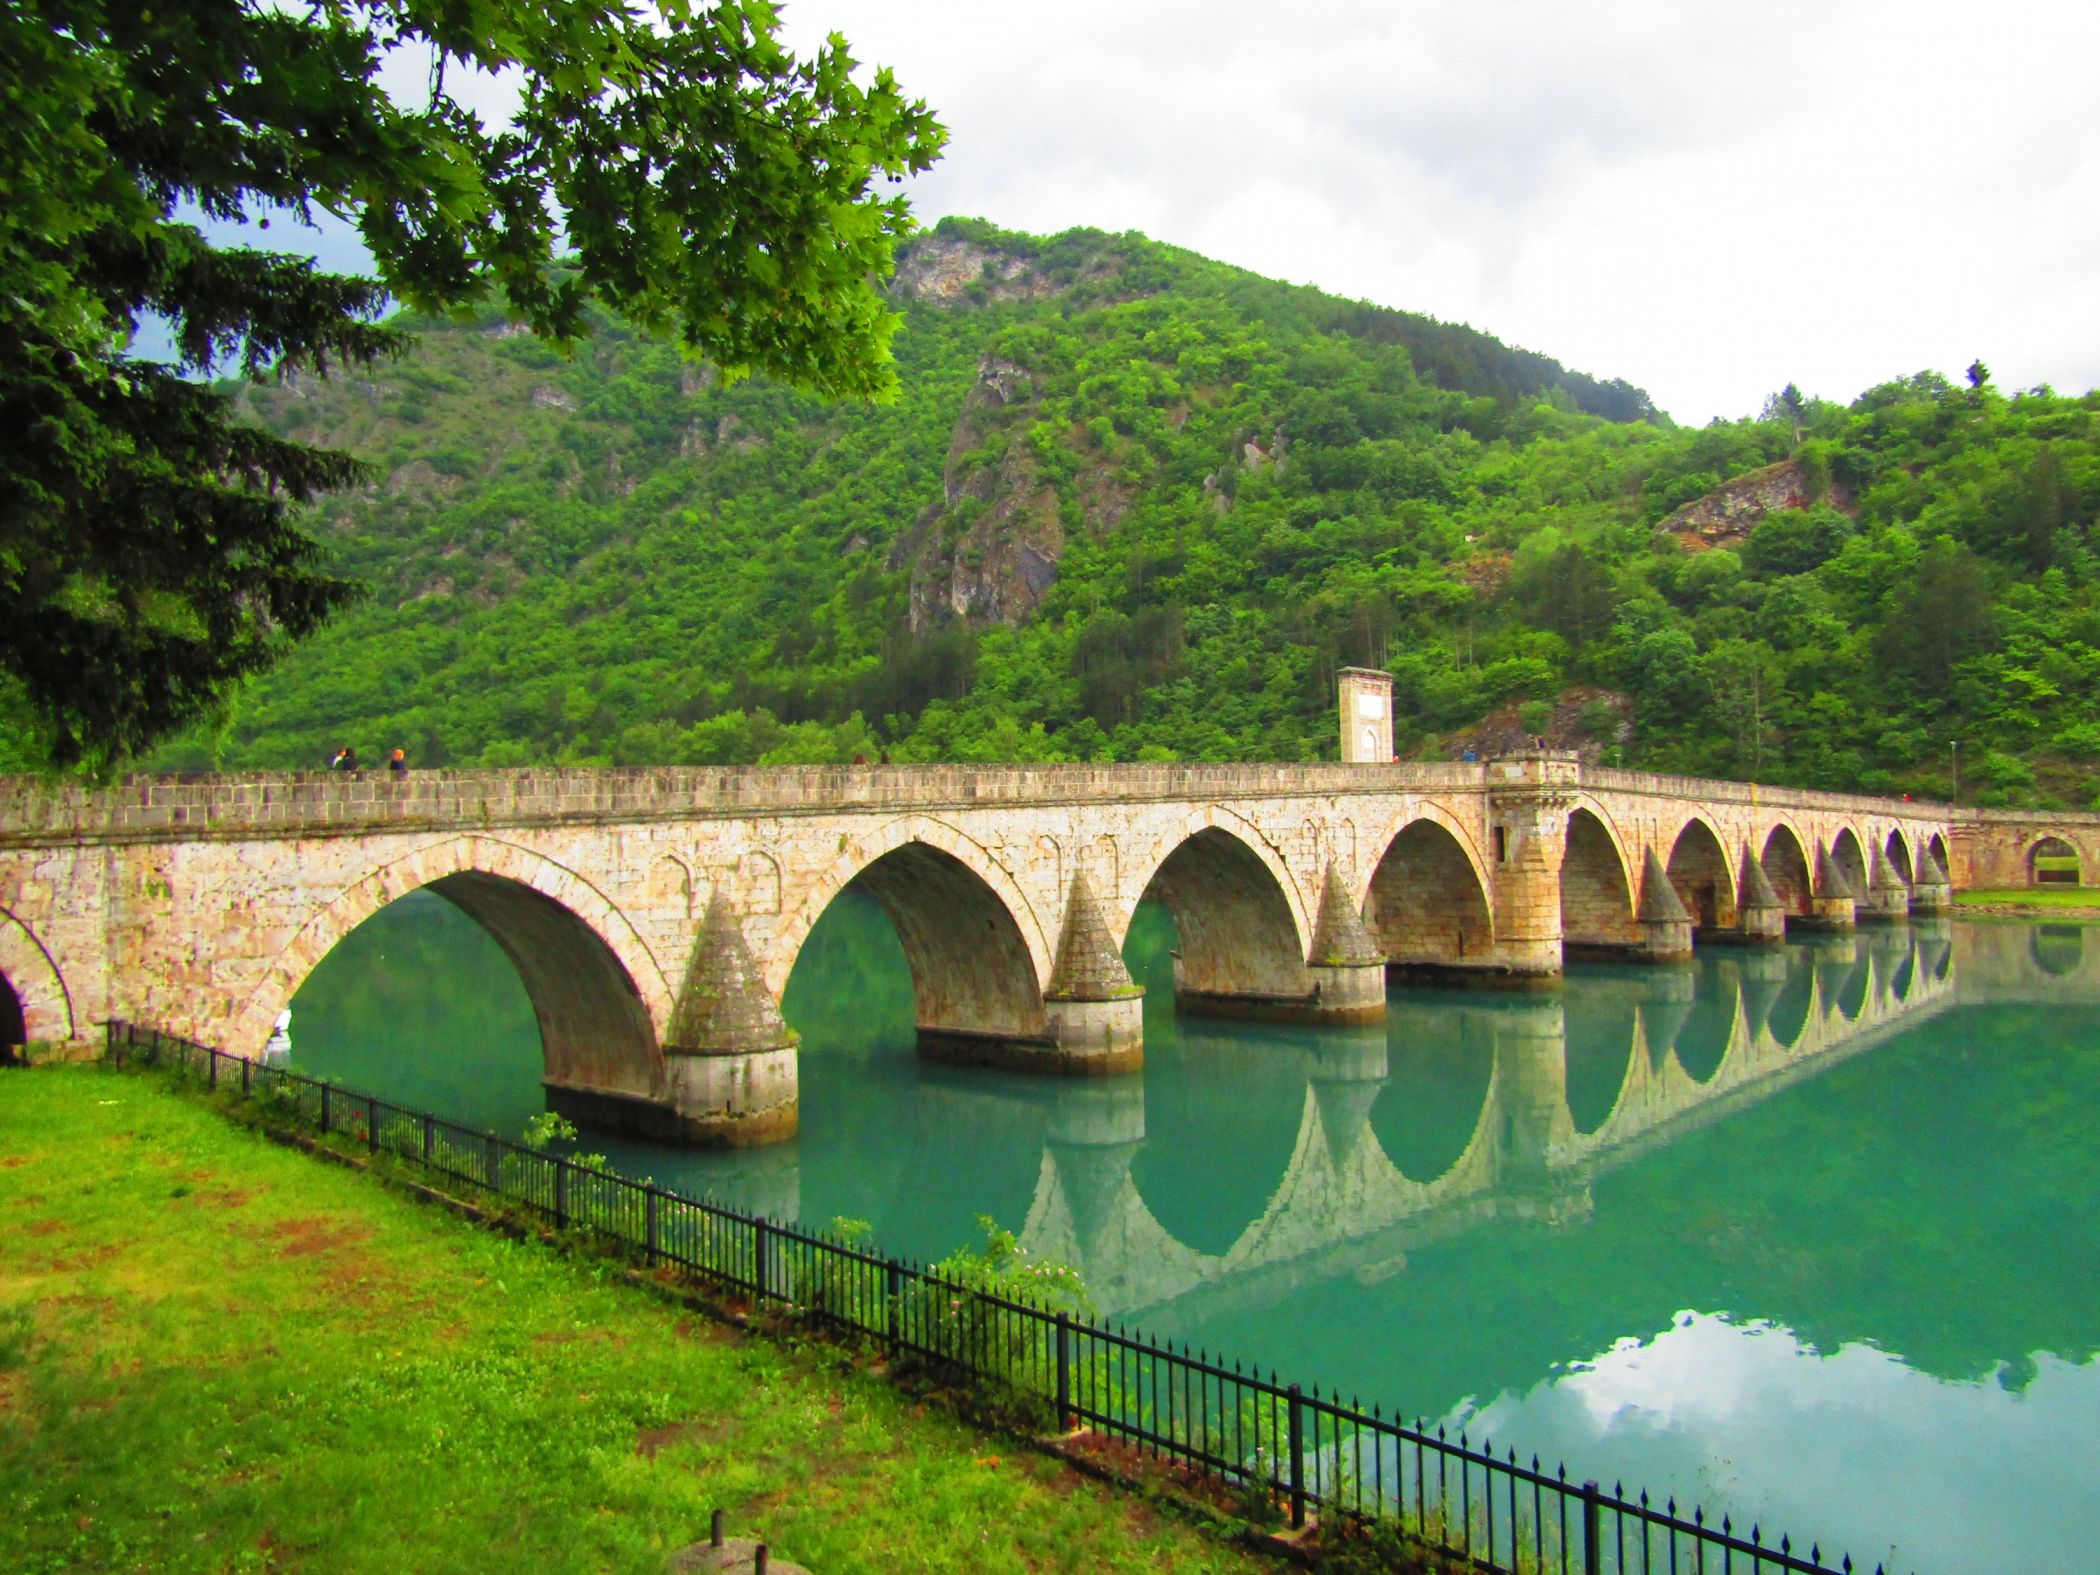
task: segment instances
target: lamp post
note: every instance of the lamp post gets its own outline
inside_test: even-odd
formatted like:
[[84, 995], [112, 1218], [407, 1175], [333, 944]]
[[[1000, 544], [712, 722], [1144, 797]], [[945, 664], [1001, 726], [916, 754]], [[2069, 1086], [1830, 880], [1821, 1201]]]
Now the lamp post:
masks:
[[1952, 781], [1951, 800], [1958, 806], [1959, 798], [1959, 738], [1950, 738], [1951, 777]]

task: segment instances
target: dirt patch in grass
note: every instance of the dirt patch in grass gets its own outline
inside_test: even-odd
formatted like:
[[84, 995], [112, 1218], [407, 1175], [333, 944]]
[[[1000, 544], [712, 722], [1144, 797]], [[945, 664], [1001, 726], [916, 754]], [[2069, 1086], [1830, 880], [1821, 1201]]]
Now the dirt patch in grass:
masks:
[[0, 1419], [4, 1419], [22, 1442], [33, 1441], [40, 1431], [40, 1417], [27, 1401], [27, 1375], [19, 1372], [0, 1372]]
[[40, 1156], [34, 1155], [14, 1155], [0, 1157], [0, 1169], [13, 1169], [25, 1166]]
[[[1243, 1496], [1221, 1481], [1185, 1463], [1161, 1458], [1120, 1439], [1089, 1431], [1064, 1438], [1058, 1447], [1063, 1454], [1114, 1480], [1137, 1485], [1147, 1491], [1169, 1490], [1186, 1498], [1229, 1513], [1243, 1509]], [[1131, 1512], [1149, 1531], [1156, 1521], [1147, 1507], [1140, 1503]]]
[[53, 1220], [39, 1220], [31, 1222], [23, 1228], [23, 1233], [29, 1237], [41, 1239], [68, 1232], [69, 1228], [64, 1222]]
[[174, 1201], [176, 1207], [227, 1209], [236, 1209], [244, 1206], [265, 1189], [258, 1188], [225, 1188], [211, 1191], [192, 1193]]
[[304, 1217], [280, 1221], [272, 1231], [278, 1242], [280, 1254], [287, 1257], [310, 1256], [360, 1246], [370, 1238], [370, 1231], [362, 1226], [344, 1224], [322, 1217]]
[[124, 1255], [127, 1244], [119, 1243], [110, 1243], [49, 1261], [50, 1271], [65, 1273], [75, 1273], [94, 1268]]
[[725, 1430], [724, 1424], [716, 1420], [690, 1419], [679, 1423], [637, 1429], [635, 1453], [642, 1458], [653, 1460], [661, 1450], [686, 1442], [706, 1443], [722, 1436]]

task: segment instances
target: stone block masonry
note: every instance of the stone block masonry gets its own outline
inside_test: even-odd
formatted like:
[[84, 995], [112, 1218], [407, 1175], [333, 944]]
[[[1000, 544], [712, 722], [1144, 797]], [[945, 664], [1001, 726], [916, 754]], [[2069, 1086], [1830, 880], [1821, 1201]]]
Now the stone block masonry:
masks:
[[[1873, 863], [1881, 912], [1901, 906], [1896, 882], [1978, 855], [1939, 806], [1583, 768], [1572, 757], [1537, 752], [1489, 762], [462, 772], [127, 777], [108, 789], [0, 778], [0, 966], [32, 1039], [85, 1040], [108, 1017], [148, 1023], [245, 1055], [259, 1055], [274, 1018], [336, 943], [391, 900], [427, 887], [482, 921], [517, 965], [540, 1022], [550, 1100], [580, 1116], [700, 1143], [771, 1142], [795, 1130], [797, 1052], [778, 1005], [801, 944], [828, 904], [851, 885], [884, 907], [911, 963], [921, 1041], [930, 1054], [1064, 1073], [1106, 1074], [1142, 1065], [1142, 1002], [1118, 955], [1139, 901], [1152, 897], [1175, 915], [1183, 1008], [1340, 1025], [1382, 1016], [1384, 964], [1490, 983], [1551, 986], [1568, 942], [1647, 951], [1638, 901], [1645, 862], [1694, 873], [1704, 945], [1718, 925], [1832, 922], [1839, 899], [1781, 872]], [[1746, 857], [1763, 861], [1769, 893], [1739, 893]]]

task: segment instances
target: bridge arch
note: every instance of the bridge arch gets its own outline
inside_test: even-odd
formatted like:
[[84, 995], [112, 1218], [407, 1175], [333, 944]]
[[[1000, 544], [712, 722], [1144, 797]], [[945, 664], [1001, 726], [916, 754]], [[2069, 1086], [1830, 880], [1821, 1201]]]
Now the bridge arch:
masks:
[[1372, 869], [1363, 906], [1365, 921], [1393, 964], [1474, 966], [1490, 962], [1494, 948], [1492, 914], [1484, 868], [1468, 834], [1447, 814], [1433, 805], [1418, 805], [1401, 818], [1377, 846], [1380, 854]]
[[2021, 855], [2021, 868], [2027, 885], [2083, 885], [2084, 853], [2066, 834], [2051, 831], [2028, 839]]
[[1862, 839], [1849, 827], [1840, 826], [1832, 835], [1829, 843], [1830, 859], [1850, 887], [1854, 897], [1864, 904], [1869, 888], [1869, 877]]
[[20, 1041], [67, 1041], [78, 1037], [86, 1025], [77, 1024], [69, 991], [54, 960], [33, 931], [13, 913], [0, 908], [0, 972], [22, 1021], [6, 1023], [8, 1029], [19, 1029]]
[[1573, 948], [1625, 948], [1638, 945], [1642, 937], [1632, 890], [1632, 874], [1622, 836], [1604, 809], [1585, 796], [1578, 799], [1569, 816], [1560, 879], [1560, 902], [1564, 945]]
[[1883, 851], [1890, 864], [1907, 887], [1915, 882], [1915, 863], [1908, 841], [1901, 827], [1892, 827], [1885, 840]]
[[1926, 850], [1933, 857], [1942, 873], [1951, 877], [1952, 869], [1949, 850], [1945, 837], [1940, 832], [1933, 832], [1926, 841]]
[[1696, 813], [1688, 819], [1673, 841], [1666, 862], [1666, 873], [1681, 902], [1692, 917], [1697, 930], [1708, 931], [1733, 928], [1738, 920], [1733, 871], [1725, 843], [1714, 825], [1704, 814]]
[[1177, 938], [1176, 993], [1209, 996], [1302, 996], [1308, 988], [1306, 967], [1311, 935], [1296, 888], [1281, 860], [1258, 832], [1228, 812], [1212, 808], [1190, 818], [1154, 864], [1136, 899], [1160, 901], [1174, 918]]
[[1789, 916], [1806, 916], [1812, 912], [1812, 870], [1806, 851], [1806, 844], [1797, 829], [1783, 818], [1773, 826], [1765, 840], [1759, 856], [1767, 878]]
[[467, 912], [491, 934], [517, 969], [539, 1023], [547, 1078], [552, 1084], [648, 1097], [660, 1092], [664, 1066], [655, 1025], [669, 1019], [670, 993], [658, 962], [620, 909], [580, 875], [536, 853], [496, 838], [470, 835], [429, 845], [374, 870], [344, 888], [299, 930], [231, 1018], [228, 1047], [241, 1055], [259, 1052], [277, 1013], [288, 1005], [314, 967], [345, 937], [389, 903], [425, 887]]
[[872, 835], [856, 837], [783, 918], [762, 968], [777, 1001], [810, 932], [826, 909], [849, 885], [867, 893], [882, 909], [897, 934], [912, 974], [918, 1026], [1033, 1038], [1045, 1030], [1041, 989], [1052, 965], [1052, 952], [1035, 912], [1010, 872], [990, 851], [954, 827], [929, 817], [911, 816], [887, 823]]

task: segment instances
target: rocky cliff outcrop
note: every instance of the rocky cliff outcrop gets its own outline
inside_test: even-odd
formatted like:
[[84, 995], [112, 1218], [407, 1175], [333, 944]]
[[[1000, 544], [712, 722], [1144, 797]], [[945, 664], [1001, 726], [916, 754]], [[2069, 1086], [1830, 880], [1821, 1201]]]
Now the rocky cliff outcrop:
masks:
[[895, 542], [889, 567], [909, 569], [909, 621], [916, 632], [956, 617], [972, 623], [1018, 623], [1034, 610], [1052, 585], [1066, 540], [1057, 493], [1041, 476], [1033, 455], [1021, 437], [1035, 410], [1034, 380], [1024, 367], [987, 355], [959, 413], [944, 470], [942, 496]]
[[1676, 509], [1657, 526], [1658, 532], [1672, 535], [1688, 550], [1696, 551], [1738, 544], [1769, 514], [1804, 509], [1826, 501], [1849, 513], [1853, 500], [1837, 488], [1818, 493], [1801, 467], [1790, 459], [1732, 478], [1721, 487]]

